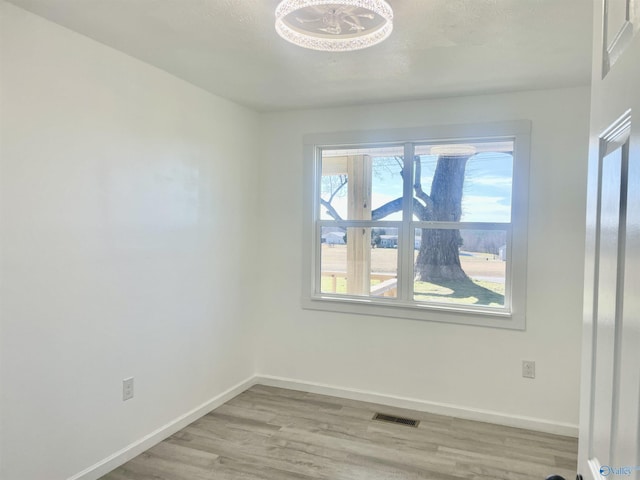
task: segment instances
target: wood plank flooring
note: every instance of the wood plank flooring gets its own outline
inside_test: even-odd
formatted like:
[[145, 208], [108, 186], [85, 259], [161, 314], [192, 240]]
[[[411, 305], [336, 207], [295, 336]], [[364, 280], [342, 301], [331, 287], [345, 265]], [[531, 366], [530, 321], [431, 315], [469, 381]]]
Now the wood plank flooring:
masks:
[[[326, 396], [256, 385], [174, 435], [105, 476], [100, 480], [428, 480], [541, 480], [554, 472], [570, 480], [576, 477], [577, 439], [506, 427]], [[371, 420], [375, 412], [420, 419], [418, 428]]]

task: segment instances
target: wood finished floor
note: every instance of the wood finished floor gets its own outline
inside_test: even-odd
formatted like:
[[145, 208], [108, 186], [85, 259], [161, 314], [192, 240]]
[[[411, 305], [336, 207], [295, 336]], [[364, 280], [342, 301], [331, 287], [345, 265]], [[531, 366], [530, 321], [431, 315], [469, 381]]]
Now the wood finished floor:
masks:
[[[101, 480], [421, 480], [498, 480], [541, 480], [554, 472], [569, 480], [576, 477], [577, 439], [465, 420], [332, 397], [257, 385], [105, 476]], [[374, 411], [420, 419], [418, 428], [372, 421]]]

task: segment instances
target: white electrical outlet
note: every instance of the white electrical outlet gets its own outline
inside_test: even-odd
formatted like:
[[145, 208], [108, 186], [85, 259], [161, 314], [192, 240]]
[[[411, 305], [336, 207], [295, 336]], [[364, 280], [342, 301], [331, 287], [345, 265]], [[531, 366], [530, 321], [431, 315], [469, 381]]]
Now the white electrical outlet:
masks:
[[522, 363], [522, 376], [526, 378], [529, 378], [534, 379], [535, 377], [535, 361], [528, 361], [524, 360]]
[[125, 379], [123, 381], [123, 401], [126, 401], [133, 398], [134, 396], [134, 379], [135, 378], [132, 377]]

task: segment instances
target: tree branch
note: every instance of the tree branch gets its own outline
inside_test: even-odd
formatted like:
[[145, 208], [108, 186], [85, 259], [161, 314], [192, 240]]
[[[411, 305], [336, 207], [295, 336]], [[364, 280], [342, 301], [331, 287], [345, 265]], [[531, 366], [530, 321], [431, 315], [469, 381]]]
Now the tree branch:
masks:
[[384, 218], [394, 213], [402, 210], [403, 202], [403, 198], [401, 197], [391, 201], [372, 211], [371, 214], [372, 220], [379, 220]]
[[[424, 202], [425, 213], [432, 215], [434, 204], [432, 198], [423, 191], [421, 183], [421, 166], [420, 157], [416, 156], [414, 160], [415, 162], [415, 175], [413, 189], [414, 187], [415, 196]], [[424, 220], [427, 219], [423, 216], [419, 217]]]
[[331, 194], [329, 200], [328, 198], [328, 203], [331, 203], [336, 194], [348, 183], [348, 176], [346, 175], [341, 175], [339, 176], [340, 180], [340, 184], [332, 194]]
[[427, 215], [429, 210], [423, 205], [415, 198], [413, 198], [413, 212], [419, 219], [423, 221], [428, 220], [431, 218]]
[[341, 217], [332, 205], [327, 201], [323, 199], [319, 199], [322, 206], [324, 206], [327, 210], [327, 214], [331, 216], [334, 220], [340, 221], [344, 220]]
[[[372, 220], [380, 220], [396, 212], [402, 211], [403, 203], [403, 198], [401, 197], [384, 204], [371, 212]], [[426, 209], [417, 199], [413, 198], [413, 213], [422, 220], [425, 220]]]

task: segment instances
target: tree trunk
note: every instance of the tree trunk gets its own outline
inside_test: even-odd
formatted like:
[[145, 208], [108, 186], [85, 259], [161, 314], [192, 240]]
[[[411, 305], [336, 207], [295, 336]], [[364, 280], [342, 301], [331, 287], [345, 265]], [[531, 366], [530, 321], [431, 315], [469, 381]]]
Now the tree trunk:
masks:
[[[459, 251], [462, 241], [459, 230], [447, 229], [422, 229], [422, 236], [420, 248], [416, 263], [416, 269], [421, 281], [437, 282], [451, 280], [463, 280], [468, 279], [460, 264]], [[459, 222], [462, 214], [461, 206], [466, 165], [469, 156], [441, 156], [438, 160], [432, 183], [430, 197], [432, 201], [432, 208], [429, 217], [421, 220], [432, 221]]]

